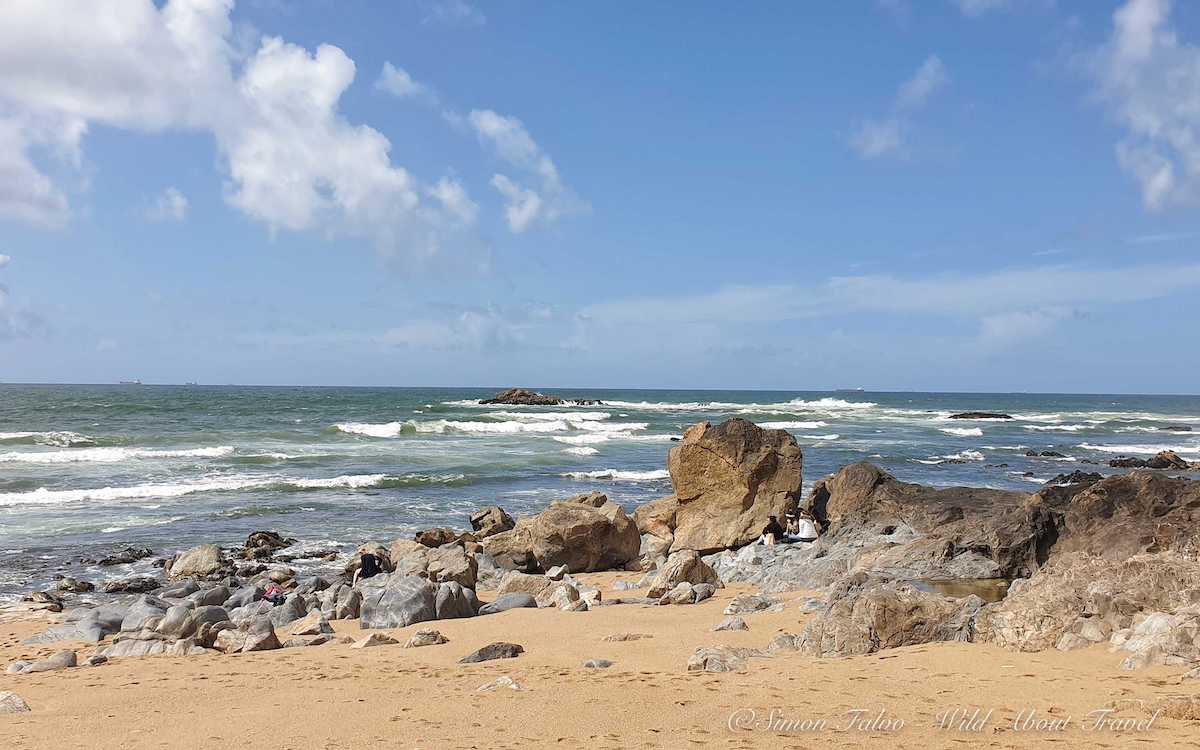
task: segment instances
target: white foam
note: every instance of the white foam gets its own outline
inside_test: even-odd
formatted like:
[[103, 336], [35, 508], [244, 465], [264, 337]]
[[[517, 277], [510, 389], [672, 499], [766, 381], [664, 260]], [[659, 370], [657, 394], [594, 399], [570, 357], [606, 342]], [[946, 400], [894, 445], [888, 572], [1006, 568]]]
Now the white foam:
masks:
[[551, 439], [558, 442], [570, 445], [587, 445], [603, 443], [608, 441], [618, 436], [612, 434], [592, 433], [587, 434], [568, 436], [555, 436]]
[[829, 425], [823, 421], [773, 421], [771, 422], [763, 422], [757, 423], [759, 427], [766, 429], [818, 429]]
[[499, 411], [486, 413], [483, 416], [504, 420], [533, 421], [598, 421], [610, 418], [611, 414], [604, 412], [521, 412]]
[[230, 455], [235, 451], [231, 445], [206, 448], [171, 450], [136, 448], [98, 448], [52, 451], [34, 452], [12, 452], [0, 453], [0, 463], [40, 463], [44, 464], [85, 462], [102, 463], [117, 463], [132, 460], [190, 458], [214, 458]]
[[809, 440], [822, 441], [829, 441], [838, 440], [841, 436], [838, 434], [828, 434], [826, 435], [803, 435], [802, 437]]
[[980, 437], [984, 434], [981, 428], [939, 428], [942, 432], [953, 435], [965, 437]]
[[1084, 449], [1103, 452], [1122, 454], [1135, 454], [1154, 455], [1166, 451], [1173, 451], [1182, 455], [1200, 455], [1200, 445], [1149, 445], [1145, 444], [1123, 445], [1097, 445], [1084, 442], [1076, 447]]
[[574, 455], [585, 456], [596, 454], [600, 452], [596, 448], [585, 446], [574, 447], [564, 448], [561, 452]]
[[380, 438], [391, 438], [396, 437], [403, 431], [405, 422], [390, 422], [382, 424], [362, 423], [339, 423], [334, 426], [337, 430], [345, 433]]
[[78, 433], [67, 431], [53, 431], [39, 432], [22, 431], [18, 432], [0, 432], [0, 442], [28, 440], [32, 437], [35, 443], [56, 447], [69, 447], [75, 445], [87, 445], [94, 444], [94, 439]]
[[1094, 429], [1094, 425], [1084, 424], [1063, 424], [1061, 425], [1025, 425], [1024, 428], [1028, 430], [1041, 431], [1055, 431], [1074, 432], [1082, 430]]
[[299, 488], [360, 488], [371, 487], [379, 484], [389, 477], [385, 474], [371, 474], [367, 475], [344, 475], [326, 479], [313, 479], [279, 480], [270, 484], [277, 484], [289, 485]]
[[602, 470], [578, 472], [569, 472], [561, 475], [573, 479], [605, 479], [619, 481], [655, 481], [669, 478], [670, 474], [665, 470], [640, 471], [628, 471], [613, 469], [602, 469]]

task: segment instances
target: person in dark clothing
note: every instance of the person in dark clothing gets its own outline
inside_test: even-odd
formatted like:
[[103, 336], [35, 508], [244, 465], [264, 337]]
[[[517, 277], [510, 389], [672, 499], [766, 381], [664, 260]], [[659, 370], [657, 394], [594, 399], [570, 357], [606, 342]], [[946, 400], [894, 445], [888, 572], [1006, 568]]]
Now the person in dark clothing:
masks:
[[763, 529], [759, 542], [765, 545], [774, 545], [778, 539], [783, 537], [785, 530], [779, 522], [776, 516], [772, 515], [769, 519], [767, 526]]
[[360, 566], [355, 572], [352, 582], [352, 586], [356, 585], [359, 580], [364, 580], [372, 577], [382, 572], [382, 568], [379, 558], [375, 555], [371, 553], [363, 553], [360, 558]]

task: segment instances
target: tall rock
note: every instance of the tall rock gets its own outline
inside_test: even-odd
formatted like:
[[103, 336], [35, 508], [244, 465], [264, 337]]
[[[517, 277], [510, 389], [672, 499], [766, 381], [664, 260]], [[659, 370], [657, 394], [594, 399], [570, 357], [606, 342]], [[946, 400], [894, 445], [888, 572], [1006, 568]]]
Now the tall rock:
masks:
[[673, 497], [656, 501], [637, 515], [643, 532], [662, 538], [670, 531], [672, 551], [691, 549], [703, 553], [744, 545], [755, 540], [773, 515], [782, 521], [786, 513], [797, 507], [801, 494], [802, 452], [794, 438], [785, 430], [765, 430], [744, 419], [733, 418], [714, 426], [708, 422], [697, 423], [686, 431], [681, 442], [669, 452], [668, 465], [675, 493]]

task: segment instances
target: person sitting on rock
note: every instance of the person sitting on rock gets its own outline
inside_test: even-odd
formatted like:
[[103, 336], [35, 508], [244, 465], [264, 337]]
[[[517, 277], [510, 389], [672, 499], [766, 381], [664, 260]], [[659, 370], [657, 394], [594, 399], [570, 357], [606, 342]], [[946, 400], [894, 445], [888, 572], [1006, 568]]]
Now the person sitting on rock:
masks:
[[758, 542], [765, 545], [775, 545], [777, 541], [783, 537], [785, 533], [785, 529], [780, 525], [776, 515], [769, 516], [769, 521], [767, 525], [763, 530]]
[[262, 599], [269, 602], [274, 605], [279, 605], [284, 603], [286, 596], [283, 589], [274, 583], [268, 585], [263, 594]]
[[372, 577], [382, 572], [382, 568], [378, 557], [372, 553], [364, 552], [360, 558], [360, 564], [358, 568], [355, 572], [352, 581], [352, 586], [355, 586], [360, 580], [364, 580]]
[[809, 512], [800, 509], [797, 514], [789, 517], [788, 528], [784, 536], [787, 541], [808, 543], [815, 542], [819, 535], [815, 521]]

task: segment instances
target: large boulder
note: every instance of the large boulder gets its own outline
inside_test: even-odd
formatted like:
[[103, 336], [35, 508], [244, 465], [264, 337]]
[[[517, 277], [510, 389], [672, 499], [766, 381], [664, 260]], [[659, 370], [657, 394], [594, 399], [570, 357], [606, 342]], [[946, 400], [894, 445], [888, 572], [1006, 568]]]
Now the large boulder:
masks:
[[564, 401], [556, 396], [539, 393], [531, 390], [520, 388], [511, 388], [496, 394], [493, 398], [481, 400], [480, 404], [491, 405], [518, 405], [551, 406], [561, 405]]
[[465, 588], [454, 582], [436, 584], [426, 578], [398, 573], [376, 576], [360, 584], [362, 595], [360, 622], [362, 628], [380, 628], [403, 627], [428, 620], [473, 616], [478, 612], [480, 606], [473, 590]]
[[941, 641], [968, 641], [972, 639], [974, 618], [984, 603], [978, 596], [955, 599], [921, 591], [908, 584], [894, 581], [881, 582], [858, 574], [837, 585], [828, 606], [809, 621], [796, 641], [797, 648], [810, 655], [823, 657], [867, 654], [885, 649]]
[[177, 555], [168, 572], [169, 577], [176, 579], [192, 577], [198, 578], [217, 577], [224, 577], [234, 570], [232, 565], [218, 546], [213, 544], [202, 544], [189, 549]]
[[674, 490], [673, 498], [663, 499], [641, 514], [642, 531], [661, 537], [669, 530], [672, 538], [671, 551], [686, 549], [708, 552], [744, 545], [756, 539], [773, 515], [780, 518], [798, 505], [801, 495], [802, 452], [794, 438], [784, 430], [765, 430], [744, 419], [733, 418], [714, 426], [707, 422], [698, 423], [685, 432], [681, 442], [669, 451], [668, 464]]
[[661, 597], [682, 583], [695, 584], [709, 584], [719, 588], [725, 586], [714, 570], [693, 550], [688, 549], [676, 552], [670, 555], [663, 566], [657, 570], [650, 584], [647, 596], [651, 598]]
[[439, 583], [453, 581], [467, 588], [475, 588], [478, 576], [478, 563], [474, 555], [467, 552], [461, 545], [452, 543], [439, 547], [429, 547], [419, 542], [401, 539], [393, 543], [389, 550], [389, 555], [395, 571], [407, 575], [418, 575]]
[[500, 566], [516, 570], [545, 570], [561, 564], [574, 573], [620, 568], [638, 556], [641, 542], [637, 527], [620, 506], [610, 500], [602, 493], [594, 492], [555, 502], [535, 517], [521, 519], [512, 530], [486, 537], [482, 542], [485, 550]]

